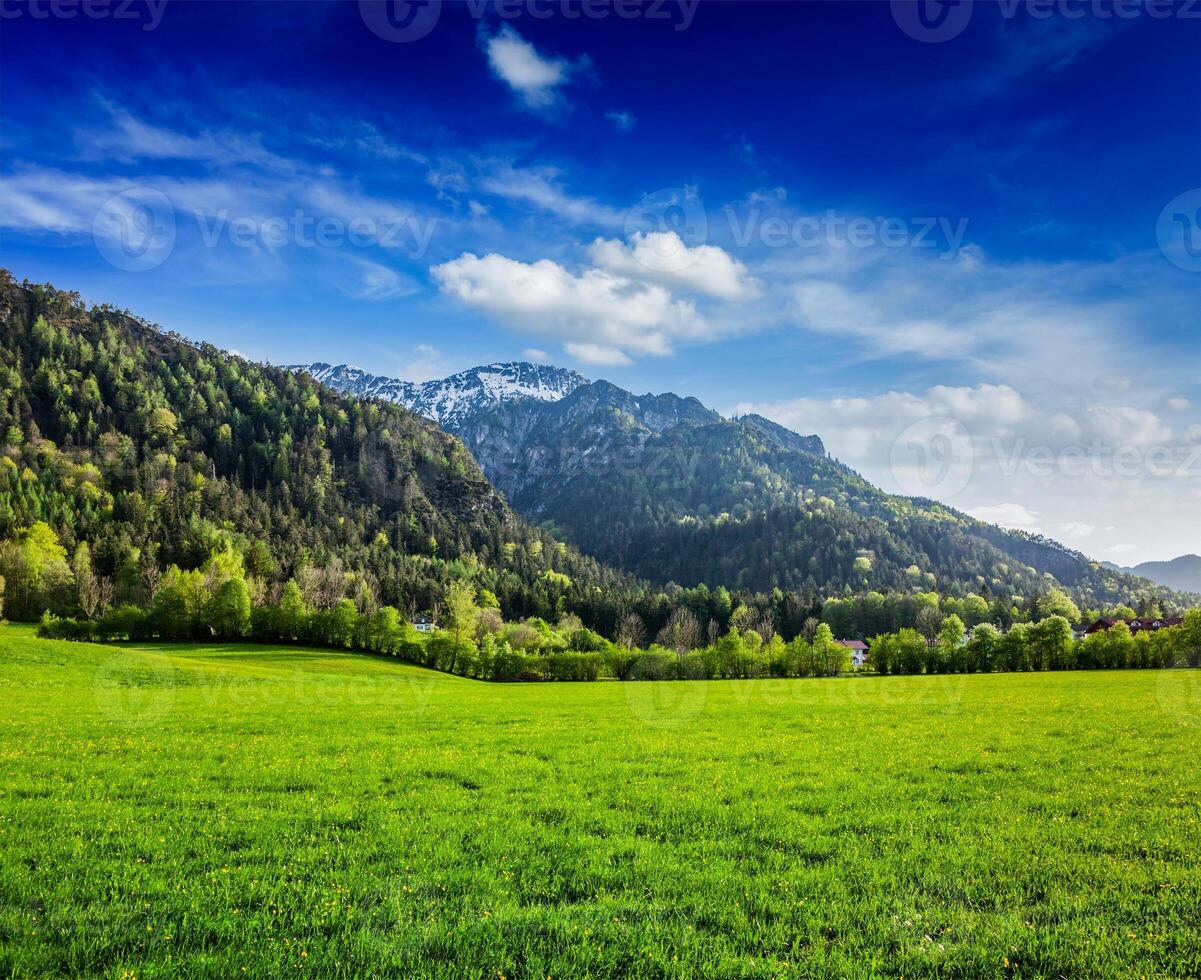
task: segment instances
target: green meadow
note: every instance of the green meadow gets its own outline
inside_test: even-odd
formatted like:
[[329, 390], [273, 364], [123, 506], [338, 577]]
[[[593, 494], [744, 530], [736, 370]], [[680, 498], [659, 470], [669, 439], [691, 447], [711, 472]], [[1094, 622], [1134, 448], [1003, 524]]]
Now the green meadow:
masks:
[[1201, 973], [1201, 671], [1179, 670], [757, 681], [500, 685], [470, 681], [367, 655], [249, 645], [107, 647], [37, 640], [27, 628], [3, 627], [0, 645], [0, 976], [443, 976], [447, 977], [706, 976], [1183, 977]]

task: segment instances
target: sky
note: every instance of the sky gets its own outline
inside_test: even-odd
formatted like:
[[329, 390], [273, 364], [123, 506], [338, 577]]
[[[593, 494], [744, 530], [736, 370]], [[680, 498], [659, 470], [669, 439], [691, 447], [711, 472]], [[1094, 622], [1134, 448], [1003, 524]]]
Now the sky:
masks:
[[379, 374], [424, 381], [482, 363], [518, 359], [551, 362], [634, 390], [691, 394], [724, 413], [759, 412], [808, 434], [884, 489], [943, 500], [986, 520], [1047, 535], [1099, 559], [1127, 564], [1201, 550], [1201, 4], [1045, 0], [750, 3], [566, 0], [215, 3], [175, 0], [0, 0], [0, 263], [20, 279], [51, 283], [268, 363], [348, 362]]

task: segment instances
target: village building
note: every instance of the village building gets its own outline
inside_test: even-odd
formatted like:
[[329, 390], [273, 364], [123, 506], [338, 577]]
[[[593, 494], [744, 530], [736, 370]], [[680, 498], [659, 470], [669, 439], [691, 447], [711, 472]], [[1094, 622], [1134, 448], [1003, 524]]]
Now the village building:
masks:
[[865, 642], [858, 640], [838, 640], [837, 643], [847, 649], [851, 652], [851, 659], [853, 667], [861, 667], [866, 665], [870, 659], [869, 648]]
[[1183, 622], [1183, 618], [1159, 617], [1139, 617], [1141, 618], [1127, 619], [1101, 618], [1097, 620], [1082, 632], [1085, 636], [1106, 630], [1122, 622], [1126, 624], [1132, 634], [1145, 631], [1152, 632], [1165, 628], [1181, 626]]

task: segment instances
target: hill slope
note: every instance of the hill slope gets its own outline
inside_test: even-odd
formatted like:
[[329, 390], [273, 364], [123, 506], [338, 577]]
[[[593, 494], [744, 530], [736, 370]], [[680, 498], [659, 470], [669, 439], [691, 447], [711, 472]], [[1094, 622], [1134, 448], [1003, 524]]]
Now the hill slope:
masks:
[[[452, 578], [469, 577], [497, 594], [507, 615], [554, 615], [562, 602], [586, 610], [598, 602], [597, 591], [619, 602], [625, 580], [516, 517], [458, 440], [400, 406], [344, 397], [298, 374], [246, 362], [206, 345], [197, 346], [109, 307], [86, 308], [76, 294], [18, 283], [0, 270], [0, 540], [40, 519], [55, 528], [69, 552], [78, 541], [89, 541], [100, 573], [116, 582], [117, 600], [136, 599], [144, 574], [172, 563], [194, 569], [231, 541], [246, 553], [250, 573], [264, 583], [278, 582], [305, 565], [324, 567], [335, 587], [410, 609], [432, 608]], [[11, 581], [9, 614], [23, 611]]]
[[1135, 600], [1156, 590], [1148, 582], [1112, 570], [1050, 540], [994, 527], [936, 502], [888, 495], [827, 454], [818, 435], [800, 435], [758, 415], [727, 420], [695, 399], [671, 394], [637, 396], [605, 381], [578, 384], [559, 397], [534, 399], [515, 391], [503, 398], [465, 402], [448, 427], [466, 443], [486, 474], [518, 509], [598, 559], [659, 583], [707, 584], [760, 591], [776, 588], [826, 596], [868, 589], [934, 589], [951, 595], [1036, 596], [1055, 586], [1066, 588], [1082, 606], [1094, 608]]

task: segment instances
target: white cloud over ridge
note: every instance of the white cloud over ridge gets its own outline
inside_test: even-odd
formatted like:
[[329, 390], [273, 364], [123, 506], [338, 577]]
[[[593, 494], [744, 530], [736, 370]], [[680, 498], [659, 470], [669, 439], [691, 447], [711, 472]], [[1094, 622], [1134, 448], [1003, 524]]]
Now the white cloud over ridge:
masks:
[[[1160, 512], [1195, 513], [1201, 477], [1201, 453], [1188, 443], [1188, 433], [1176, 431], [1153, 412], [1132, 406], [1093, 405], [1050, 407], [1006, 385], [982, 384], [968, 387], [936, 386], [919, 393], [894, 391], [864, 397], [796, 399], [772, 403], [743, 403], [737, 413], [757, 412], [801, 433], [818, 433], [831, 453], [889, 492], [918, 493], [911, 475], [913, 464], [935, 470], [935, 477], [920, 495], [942, 500], [983, 520], [1082, 543], [1085, 538], [1094, 556], [1135, 530], [1142, 534], [1137, 550], [1145, 557], [1168, 557], [1194, 546], [1181, 541], [1179, 530], [1157, 519]], [[946, 458], [955, 462], [940, 483], [938, 465]], [[1140, 512], [1147, 516], [1143, 522], [1131, 518]]]
[[1037, 514], [1030, 511], [1024, 504], [1013, 502], [1002, 503], [1002, 504], [987, 506], [979, 506], [972, 509], [970, 514], [980, 520], [1007, 528], [1013, 528], [1029, 531], [1037, 531], [1039, 527], [1039, 518]]
[[577, 275], [547, 258], [529, 264], [493, 253], [482, 256], [465, 253], [458, 258], [431, 268], [431, 273], [442, 290], [470, 306], [520, 328], [563, 341], [573, 355], [592, 364], [627, 364], [632, 355], [662, 356], [671, 353], [675, 342], [710, 337], [713, 330], [690, 301], [676, 299], [665, 288], [619, 276], [602, 269], [590, 268]]
[[759, 295], [759, 285], [750, 275], [745, 265], [715, 245], [701, 244], [689, 248], [676, 232], [635, 232], [626, 243], [616, 240], [597, 239], [587, 250], [595, 265], [616, 274], [648, 279], [670, 288], [681, 288], [729, 300], [749, 299]]

